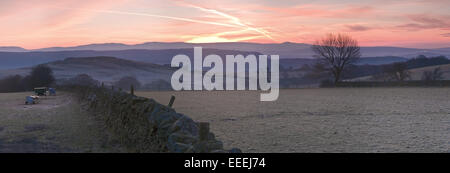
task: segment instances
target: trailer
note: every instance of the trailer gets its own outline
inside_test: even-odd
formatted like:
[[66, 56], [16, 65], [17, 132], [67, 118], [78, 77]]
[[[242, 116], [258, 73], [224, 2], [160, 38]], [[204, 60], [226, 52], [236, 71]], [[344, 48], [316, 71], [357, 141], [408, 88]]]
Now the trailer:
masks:
[[39, 88], [34, 88], [34, 91], [37, 96], [46, 96], [47, 94], [48, 88], [46, 87], [37, 87]]
[[50, 96], [56, 96], [56, 92], [55, 88], [48, 88], [48, 92]]
[[26, 99], [25, 103], [26, 105], [31, 104], [37, 104], [39, 101], [39, 96], [27, 96]]

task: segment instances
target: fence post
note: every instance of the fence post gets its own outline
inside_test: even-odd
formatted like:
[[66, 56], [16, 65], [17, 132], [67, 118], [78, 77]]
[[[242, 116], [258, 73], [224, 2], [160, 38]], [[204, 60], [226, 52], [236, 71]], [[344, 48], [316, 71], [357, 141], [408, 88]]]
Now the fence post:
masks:
[[199, 140], [202, 141], [207, 141], [207, 139], [209, 132], [210, 129], [209, 124], [208, 122], [200, 122], [198, 123], [199, 127]]
[[134, 86], [132, 84], [130, 87], [130, 94], [133, 95], [134, 95]]
[[175, 96], [172, 95], [168, 105], [168, 107], [172, 107], [175, 100]]

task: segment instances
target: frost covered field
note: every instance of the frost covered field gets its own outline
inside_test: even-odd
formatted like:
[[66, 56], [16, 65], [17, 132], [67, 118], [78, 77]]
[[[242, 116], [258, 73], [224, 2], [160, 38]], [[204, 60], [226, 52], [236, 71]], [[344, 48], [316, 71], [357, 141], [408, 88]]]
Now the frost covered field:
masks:
[[0, 153], [69, 153], [73, 152], [78, 153], [92, 152], [96, 153], [101, 152], [125, 152], [126, 150], [112, 140], [112, 135], [105, 131], [105, 125], [96, 117], [89, 113], [80, 105], [74, 99], [70, 93], [58, 92], [56, 96], [47, 96], [41, 97], [39, 104], [29, 105], [24, 105], [25, 97], [34, 93], [30, 92], [22, 92], [18, 93], [0, 93]]
[[450, 88], [332, 88], [328, 89], [319, 88], [315, 89], [291, 89], [281, 90], [279, 99], [274, 102], [259, 102], [260, 93], [255, 91], [219, 91], [209, 92], [203, 91], [163, 92], [138, 92], [137, 95], [153, 98], [162, 103], [168, 103], [171, 95], [177, 96], [173, 107], [179, 112], [183, 113], [198, 121], [210, 122], [212, 130], [227, 148], [234, 147], [240, 148], [245, 152], [450, 152]]

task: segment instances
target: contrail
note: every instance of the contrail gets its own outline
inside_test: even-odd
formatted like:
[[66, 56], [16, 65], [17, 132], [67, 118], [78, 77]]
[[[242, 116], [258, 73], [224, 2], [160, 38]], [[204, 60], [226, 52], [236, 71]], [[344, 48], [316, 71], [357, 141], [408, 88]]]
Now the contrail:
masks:
[[272, 40], [274, 40], [269, 34], [269, 32], [268, 32], [263, 29], [253, 27], [242, 23], [240, 19], [235, 17], [216, 10], [204, 8], [189, 4], [188, 6], [207, 12], [219, 15], [226, 18], [231, 20], [233, 24], [205, 21], [187, 18], [169, 16], [154, 14], [134, 12], [121, 11], [111, 10], [99, 10], [91, 9], [75, 8], [59, 7], [55, 7], [55, 8], [71, 10], [90, 11], [88, 12], [105, 13], [113, 14], [128, 15], [141, 16], [161, 18], [173, 20], [183, 21], [204, 24], [222, 26], [236, 28], [244, 28], [245, 30], [249, 30], [254, 31]]
[[185, 3], [185, 5], [190, 7], [198, 9], [206, 12], [215, 14], [226, 18], [231, 20], [233, 23], [237, 25], [245, 28], [259, 33], [272, 40], [274, 40], [269, 34], [266, 30], [250, 26], [243, 23], [241, 21], [239, 18], [235, 17], [219, 11], [213, 9], [209, 9], [194, 5]]
[[144, 16], [151, 17], [162, 18], [174, 20], [190, 22], [198, 23], [203, 24], [215, 25], [229, 27], [237, 28], [241, 28], [241, 26], [237, 25], [222, 23], [217, 22], [213, 22], [198, 20], [186, 18], [177, 17], [160, 15], [144, 13], [130, 12], [121, 11], [109, 10], [102, 10], [86, 9], [74, 8], [56, 7], [61, 9], [76, 10], [87, 11], [101, 13], [120, 14], [125, 15]]

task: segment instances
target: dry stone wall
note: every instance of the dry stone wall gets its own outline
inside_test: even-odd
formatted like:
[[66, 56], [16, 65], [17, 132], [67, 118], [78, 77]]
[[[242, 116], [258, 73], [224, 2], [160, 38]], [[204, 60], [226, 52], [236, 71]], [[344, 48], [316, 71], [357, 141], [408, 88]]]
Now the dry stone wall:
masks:
[[104, 120], [107, 127], [110, 130], [120, 143], [126, 146], [130, 152], [172, 152], [183, 153], [187, 152], [214, 153], [230, 153], [241, 152], [236, 148], [229, 150], [224, 150], [222, 142], [216, 139], [213, 133], [209, 132], [209, 124], [195, 122], [189, 117], [177, 112], [170, 107], [161, 104], [152, 99], [137, 96], [121, 91], [114, 91], [114, 89], [108, 89], [101, 87], [85, 87], [78, 86], [68, 89], [76, 94], [81, 102], [85, 104], [92, 113]]

